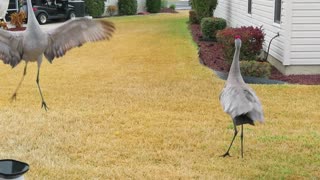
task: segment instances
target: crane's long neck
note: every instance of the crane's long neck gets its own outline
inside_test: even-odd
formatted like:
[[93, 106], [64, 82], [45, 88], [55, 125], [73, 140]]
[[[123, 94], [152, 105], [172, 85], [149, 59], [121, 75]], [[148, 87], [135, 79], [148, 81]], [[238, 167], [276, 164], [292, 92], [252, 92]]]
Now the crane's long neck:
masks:
[[37, 20], [33, 11], [31, 0], [27, 0], [27, 4], [28, 16], [28, 21], [27, 28], [30, 27], [38, 26], [39, 28], [39, 24]]
[[240, 64], [240, 47], [236, 47], [235, 49], [235, 53], [233, 59], [233, 60], [229, 73], [227, 81], [233, 81], [240, 82], [244, 82], [242, 76], [241, 77]]

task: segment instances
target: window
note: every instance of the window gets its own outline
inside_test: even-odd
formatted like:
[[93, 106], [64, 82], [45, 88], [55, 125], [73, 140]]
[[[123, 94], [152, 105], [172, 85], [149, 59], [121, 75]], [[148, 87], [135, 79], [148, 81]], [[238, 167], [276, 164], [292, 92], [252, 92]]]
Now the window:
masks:
[[248, 0], [248, 14], [252, 14], [252, 0]]
[[274, 16], [274, 22], [280, 24], [281, 20], [281, 7], [282, 1], [280, 0], [275, 0]]

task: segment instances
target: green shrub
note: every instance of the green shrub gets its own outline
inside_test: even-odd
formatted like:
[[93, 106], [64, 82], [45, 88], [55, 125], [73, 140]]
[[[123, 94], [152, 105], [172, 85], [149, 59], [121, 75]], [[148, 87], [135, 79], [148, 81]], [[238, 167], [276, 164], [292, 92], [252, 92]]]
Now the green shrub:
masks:
[[118, 0], [118, 4], [119, 14], [122, 15], [135, 15], [137, 12], [137, 0]]
[[85, 2], [86, 12], [93, 17], [100, 17], [104, 12], [104, 8], [105, 8], [104, 4], [104, 0], [85, 0]]
[[194, 10], [190, 10], [189, 13], [189, 23], [194, 24], [199, 24], [199, 20], [198, 19], [195, 11]]
[[171, 4], [169, 7], [170, 9], [175, 10], [176, 6], [175, 4]]
[[241, 73], [243, 76], [249, 76], [258, 77], [269, 78], [271, 74], [271, 65], [267, 62], [262, 62], [254, 61], [250, 60], [252, 61], [240, 61], [240, 65]]
[[192, 0], [192, 8], [196, 11], [198, 19], [200, 20], [205, 17], [212, 17], [213, 15], [213, 11], [216, 7], [217, 3], [217, 0]]
[[147, 0], [146, 3], [146, 7], [148, 12], [152, 13], [156, 13], [160, 12], [161, 6], [161, 0]]
[[234, 40], [236, 35], [240, 35], [242, 42], [242, 44], [240, 52], [240, 59], [249, 59], [256, 60], [261, 51], [264, 40], [264, 34], [261, 27], [257, 27], [249, 26], [248, 27], [232, 28], [228, 28], [218, 31], [216, 35], [217, 40], [221, 45], [222, 43], [223, 49], [224, 57], [227, 62], [227, 63], [231, 64], [233, 58], [235, 46], [234, 48]]
[[227, 24], [226, 20], [222, 18], [220, 18], [214, 17], [215, 23], [215, 31], [216, 29], [215, 35], [217, 32], [217, 30], [222, 30], [226, 28]]
[[225, 28], [226, 26], [226, 22], [225, 20], [221, 18], [217, 18], [207, 17], [208, 18], [203, 18], [201, 21], [201, 29], [203, 38], [207, 40], [211, 40], [215, 39], [216, 34], [218, 30], [221, 30]]

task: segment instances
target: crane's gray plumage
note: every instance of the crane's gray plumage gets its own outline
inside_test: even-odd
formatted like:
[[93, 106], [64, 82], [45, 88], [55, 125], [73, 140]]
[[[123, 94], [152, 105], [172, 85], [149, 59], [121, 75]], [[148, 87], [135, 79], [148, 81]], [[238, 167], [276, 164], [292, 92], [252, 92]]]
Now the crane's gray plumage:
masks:
[[231, 143], [228, 150], [222, 157], [229, 156], [229, 151], [232, 145], [234, 139], [237, 134], [237, 125], [241, 125], [242, 132], [241, 137], [241, 151], [243, 157], [243, 124], [249, 124], [254, 125], [254, 121], [264, 122], [264, 117], [262, 107], [260, 102], [258, 98], [253, 89], [248, 86], [244, 81], [241, 75], [240, 68], [240, 64], [239, 60], [240, 56], [241, 41], [238, 37], [235, 41], [235, 52], [233, 60], [225, 86], [222, 91], [219, 98], [224, 111], [230, 115], [233, 121], [235, 133]]
[[59, 27], [47, 32], [42, 31], [38, 22], [32, 9], [31, 0], [27, 0], [28, 16], [28, 22], [26, 30], [23, 32], [11, 32], [0, 29], [0, 59], [6, 64], [10, 64], [13, 68], [23, 60], [26, 62], [23, 76], [15, 92], [12, 97], [13, 100], [25, 76], [28, 62], [32, 62], [37, 61], [38, 67], [37, 80], [36, 80], [42, 100], [42, 106], [47, 110], [47, 106], [43, 98], [40, 86], [39, 85], [39, 74], [43, 56], [44, 55], [51, 63], [54, 58], [62, 57], [69, 50], [74, 47], [78, 47], [87, 42], [91, 42], [111, 38], [115, 28], [112, 22], [104, 21], [97, 21], [85, 18], [81, 18], [73, 20], [69, 20]]

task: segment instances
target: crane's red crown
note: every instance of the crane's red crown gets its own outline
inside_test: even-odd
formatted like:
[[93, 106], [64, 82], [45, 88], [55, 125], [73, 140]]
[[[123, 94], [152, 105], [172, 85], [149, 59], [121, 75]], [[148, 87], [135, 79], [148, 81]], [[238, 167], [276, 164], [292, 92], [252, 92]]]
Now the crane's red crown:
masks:
[[235, 38], [236, 39], [241, 39], [241, 36], [240, 35], [236, 35]]

